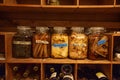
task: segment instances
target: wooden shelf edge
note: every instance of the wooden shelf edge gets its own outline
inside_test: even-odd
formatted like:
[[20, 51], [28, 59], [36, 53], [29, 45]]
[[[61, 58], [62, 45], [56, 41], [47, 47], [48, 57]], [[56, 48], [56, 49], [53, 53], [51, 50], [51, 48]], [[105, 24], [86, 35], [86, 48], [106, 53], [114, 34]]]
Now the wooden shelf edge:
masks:
[[7, 59], [7, 63], [42, 63], [42, 59], [35, 59], [31, 58], [23, 59], [24, 58], [20, 59], [12, 58], [8, 60]]

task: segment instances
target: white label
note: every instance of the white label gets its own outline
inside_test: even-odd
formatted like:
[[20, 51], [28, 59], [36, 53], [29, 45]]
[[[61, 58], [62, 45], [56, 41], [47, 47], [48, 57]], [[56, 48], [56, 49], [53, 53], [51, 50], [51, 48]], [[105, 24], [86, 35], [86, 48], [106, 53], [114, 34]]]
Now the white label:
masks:
[[99, 79], [102, 77], [106, 77], [103, 73], [99, 72], [97, 72], [96, 75], [98, 78]]
[[57, 76], [57, 72], [55, 72], [51, 74], [50, 78], [56, 77]]
[[36, 44], [37, 43], [49, 44], [49, 42], [48, 41], [36, 40]]
[[63, 79], [66, 78], [66, 77], [72, 79], [70, 80], [74, 80], [74, 79], [72, 74], [68, 75], [65, 75], [63, 78]]
[[26, 45], [31, 45], [31, 42], [29, 41], [13, 41], [13, 44], [17, 44]]

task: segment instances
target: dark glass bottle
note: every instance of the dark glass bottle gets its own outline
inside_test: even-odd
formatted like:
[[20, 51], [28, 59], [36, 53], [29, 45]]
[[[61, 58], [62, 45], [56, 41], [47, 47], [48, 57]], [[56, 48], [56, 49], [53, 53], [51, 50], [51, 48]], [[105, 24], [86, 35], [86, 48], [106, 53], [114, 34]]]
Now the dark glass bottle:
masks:
[[23, 77], [27, 78], [30, 74], [31, 70], [31, 66], [28, 65], [25, 70], [23, 74]]
[[50, 70], [51, 73], [50, 80], [58, 80], [57, 74], [58, 74], [55, 70], [55, 68], [53, 67], [51, 67]]
[[74, 80], [74, 78], [72, 74], [72, 66], [68, 64], [65, 64], [61, 66], [61, 70], [63, 74], [64, 73], [63, 79], [61, 80]]

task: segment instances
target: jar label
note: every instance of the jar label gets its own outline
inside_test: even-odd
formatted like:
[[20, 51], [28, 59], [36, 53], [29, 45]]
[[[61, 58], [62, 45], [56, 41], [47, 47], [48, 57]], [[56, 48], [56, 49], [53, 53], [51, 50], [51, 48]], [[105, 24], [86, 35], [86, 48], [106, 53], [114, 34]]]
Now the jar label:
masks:
[[65, 43], [61, 44], [53, 44], [54, 47], [64, 47], [68, 45]]
[[47, 41], [40, 40], [36, 40], [36, 43], [48, 44], [50, 43]]
[[99, 72], [97, 72], [96, 75], [98, 78], [99, 79], [103, 77], [106, 77], [103, 73]]
[[17, 44], [26, 45], [31, 45], [31, 41], [13, 41], [13, 44]]
[[106, 43], [106, 40], [100, 40], [99, 42], [98, 40], [98, 45], [101, 45]]

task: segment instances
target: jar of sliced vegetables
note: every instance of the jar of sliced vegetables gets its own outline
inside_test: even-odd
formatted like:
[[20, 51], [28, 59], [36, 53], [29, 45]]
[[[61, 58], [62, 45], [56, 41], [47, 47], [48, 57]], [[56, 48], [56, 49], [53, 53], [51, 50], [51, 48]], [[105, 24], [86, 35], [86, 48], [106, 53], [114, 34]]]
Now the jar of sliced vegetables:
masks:
[[83, 59], [87, 58], [88, 44], [88, 38], [85, 34], [84, 31], [84, 27], [73, 27], [71, 28], [72, 32], [70, 36], [70, 40], [69, 49], [69, 57], [73, 59]]
[[66, 28], [64, 27], [54, 27], [54, 33], [52, 34], [51, 41], [51, 57], [56, 58], [67, 58], [68, 56], [68, 35], [66, 31]]
[[108, 37], [109, 36], [105, 35], [105, 28], [103, 27], [92, 27], [88, 30], [92, 33], [89, 35], [89, 49], [88, 58], [91, 59], [99, 60], [100, 59], [107, 59], [108, 55]]

